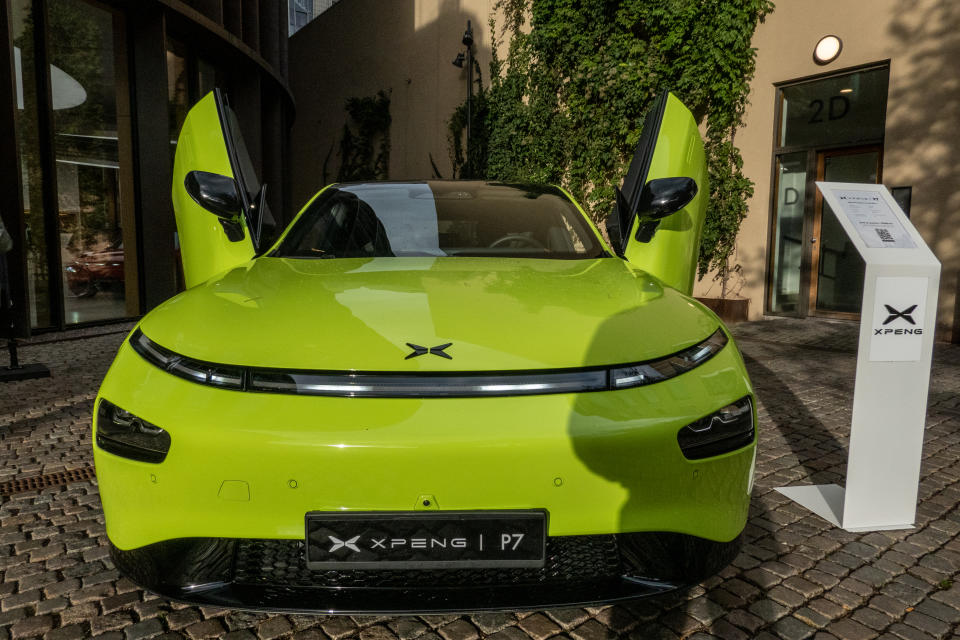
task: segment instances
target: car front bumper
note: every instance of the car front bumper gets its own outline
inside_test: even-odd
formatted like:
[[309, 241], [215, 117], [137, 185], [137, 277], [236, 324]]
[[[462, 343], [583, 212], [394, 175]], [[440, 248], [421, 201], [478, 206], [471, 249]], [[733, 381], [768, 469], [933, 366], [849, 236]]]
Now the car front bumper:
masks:
[[[733, 343], [695, 370], [656, 384], [626, 390], [521, 397], [404, 399], [309, 397], [231, 391], [203, 386], [172, 376], [144, 361], [125, 341], [102, 386], [99, 396], [170, 432], [171, 448], [161, 464], [133, 461], [93, 447], [107, 530], [118, 566], [137, 582], [170, 597], [211, 604], [299, 610], [361, 610], [366, 586], [344, 591], [333, 600], [316, 600], [316, 584], [278, 586], [271, 583], [236, 581], [233, 572], [208, 581], [201, 570], [167, 572], [170, 553], [216, 557], [225, 553], [235, 559], [252, 544], [298, 545], [304, 538], [304, 515], [309, 512], [372, 511], [546, 509], [551, 541], [644, 532], [681, 539], [703, 548], [711, 558], [727, 558], [746, 522], [756, 443], [709, 459], [687, 460], [679, 450], [677, 431], [752, 391], [740, 357]], [[451, 610], [535, 606], [618, 599], [659, 592], [702, 576], [697, 570], [651, 569], [647, 551], [644, 563], [623, 564], [623, 536], [617, 535], [617, 568], [601, 576], [575, 577], [538, 594], [525, 594], [530, 578], [503, 584], [494, 591], [502, 595], [485, 599], [458, 589], [463, 598], [425, 604], [394, 598], [388, 610]], [[283, 607], [279, 592], [296, 605]], [[660, 541], [651, 548], [668, 553]]]

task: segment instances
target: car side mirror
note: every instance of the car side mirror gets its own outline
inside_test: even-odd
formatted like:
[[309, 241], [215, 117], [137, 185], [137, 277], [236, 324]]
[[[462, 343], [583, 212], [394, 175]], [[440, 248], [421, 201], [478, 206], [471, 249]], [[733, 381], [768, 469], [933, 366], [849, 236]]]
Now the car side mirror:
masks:
[[680, 210], [692, 201], [698, 191], [697, 183], [691, 178], [687, 177], [656, 178], [647, 182], [640, 193], [637, 214], [641, 219], [650, 220], [659, 220]]
[[243, 210], [235, 180], [229, 177], [209, 172], [195, 170], [189, 172], [185, 179], [185, 187], [188, 194], [202, 207], [206, 210], [225, 220], [235, 221]]

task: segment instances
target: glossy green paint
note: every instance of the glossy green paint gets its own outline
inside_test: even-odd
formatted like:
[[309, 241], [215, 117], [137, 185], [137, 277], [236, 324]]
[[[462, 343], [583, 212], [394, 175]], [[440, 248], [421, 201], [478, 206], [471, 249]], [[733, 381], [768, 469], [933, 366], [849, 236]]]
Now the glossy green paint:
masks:
[[172, 197], [177, 226], [186, 288], [190, 288], [230, 268], [248, 261], [254, 256], [254, 249], [242, 215], [238, 219], [244, 230], [244, 238], [238, 241], [229, 241], [217, 216], [202, 208], [186, 191], [184, 181], [189, 171], [198, 170], [234, 177], [226, 146], [214, 94], [210, 92], [189, 111], [179, 136], [174, 163]]
[[[206, 361], [254, 366], [367, 371], [462, 371], [574, 367], [647, 360], [680, 350], [708, 337], [719, 324], [715, 316], [703, 312], [689, 299], [617, 257], [588, 260], [552, 260], [455, 257], [363, 258], [320, 260], [262, 257], [231, 270], [163, 303], [143, 320], [142, 327], [147, 336], [178, 353]], [[453, 342], [448, 351], [454, 360], [432, 357], [406, 360], [408, 341], [426, 346]]]
[[671, 177], [691, 177], [698, 184], [698, 193], [686, 207], [662, 220], [652, 240], [647, 244], [634, 239], [640, 220], [634, 222], [625, 256], [631, 263], [660, 279], [664, 283], [688, 295], [692, 294], [702, 231], [709, 195], [708, 177], [703, 142], [692, 114], [674, 94], [669, 94], [654, 152], [646, 180]]
[[[297, 539], [303, 537], [303, 517], [307, 511], [374, 510], [414, 510], [418, 495], [433, 494], [441, 510], [547, 508], [550, 536], [651, 530], [683, 532], [725, 542], [741, 532], [747, 517], [754, 446], [702, 461], [687, 461], [680, 453], [675, 434], [684, 425], [751, 391], [740, 357], [732, 343], [702, 367], [662, 383], [622, 391], [501, 398], [433, 399], [371, 399], [288, 396], [219, 390], [171, 376], [143, 360], [125, 343], [104, 381], [99, 395], [170, 431], [173, 444], [164, 463], [152, 464], [127, 460], [94, 448], [108, 536], [125, 550], [165, 539], [199, 536]], [[234, 489], [247, 485], [250, 500]]]

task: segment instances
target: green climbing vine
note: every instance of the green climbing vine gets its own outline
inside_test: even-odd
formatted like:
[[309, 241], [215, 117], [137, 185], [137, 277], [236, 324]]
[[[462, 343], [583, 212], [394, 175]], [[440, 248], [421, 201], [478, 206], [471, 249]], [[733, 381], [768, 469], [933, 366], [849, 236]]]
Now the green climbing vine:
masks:
[[612, 211], [615, 187], [620, 184], [640, 135], [644, 115], [658, 93], [671, 89], [693, 112], [704, 133], [711, 182], [710, 197], [699, 262], [699, 277], [714, 269], [722, 281], [739, 268], [730, 263], [737, 233], [754, 186], [742, 172], [742, 157], [733, 140], [741, 125], [756, 59], [751, 39], [757, 25], [773, 7], [771, 0], [499, 0], [495, 8], [504, 24], [489, 23], [494, 42], [489, 88], [478, 92], [471, 147], [483, 157], [465, 158], [459, 142], [465, 122], [464, 106], [459, 107], [448, 124], [456, 176], [466, 167], [473, 176], [500, 180], [560, 183], [584, 204], [598, 223]]
[[355, 127], [355, 131], [351, 129], [349, 123], [345, 123], [340, 144], [340, 154], [341, 162], [337, 178], [337, 182], [377, 179], [387, 179], [389, 172], [390, 140], [390, 126], [392, 121], [390, 113], [390, 92], [381, 90], [374, 96], [348, 98], [345, 107], [348, 115]]

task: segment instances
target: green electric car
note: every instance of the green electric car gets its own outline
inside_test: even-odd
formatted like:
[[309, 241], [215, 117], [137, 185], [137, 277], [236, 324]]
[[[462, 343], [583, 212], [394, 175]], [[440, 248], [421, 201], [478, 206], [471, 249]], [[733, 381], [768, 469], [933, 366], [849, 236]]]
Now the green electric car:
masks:
[[690, 297], [708, 192], [702, 141], [691, 113], [670, 93], [658, 99], [648, 116], [605, 240], [568, 192], [554, 186], [475, 181], [423, 181], [334, 184], [317, 193], [274, 242], [266, 243], [270, 214], [227, 100], [216, 90], [190, 110], [177, 145], [172, 192], [187, 290], [148, 313], [123, 343], [95, 401], [94, 454], [113, 561], [132, 581], [169, 598], [206, 605], [290, 611], [357, 612], [423, 612], [527, 609], [611, 601], [656, 594], [699, 581], [731, 561], [746, 522], [755, 460], [755, 402], [742, 358], [718, 317]]

